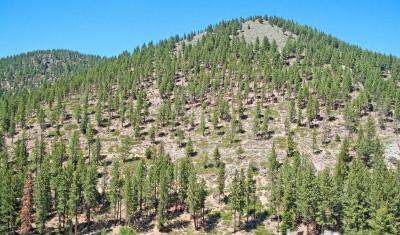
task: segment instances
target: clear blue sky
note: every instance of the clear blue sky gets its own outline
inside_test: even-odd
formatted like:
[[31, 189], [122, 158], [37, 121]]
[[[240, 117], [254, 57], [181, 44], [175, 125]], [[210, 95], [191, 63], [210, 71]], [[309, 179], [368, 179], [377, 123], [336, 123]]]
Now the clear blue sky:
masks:
[[124, 50], [132, 51], [134, 47], [150, 41], [156, 41], [175, 35], [203, 29], [210, 24], [215, 24], [221, 20], [256, 15], [274, 15], [297, 21], [298, 23], [310, 25], [350, 43], [372, 50], [400, 56], [400, 1], [378, 0], [380, 1], [342, 0], [307, 0], [280, 1], [258, 0], [235, 1], [235, 0], [159, 1], [79, 0], [70, 0], [66, 1], [50, 0], [44, 1], [0, 0], [0, 57], [11, 55], [33, 50], [44, 49], [65, 48], [82, 52], [107, 56], [117, 55]]

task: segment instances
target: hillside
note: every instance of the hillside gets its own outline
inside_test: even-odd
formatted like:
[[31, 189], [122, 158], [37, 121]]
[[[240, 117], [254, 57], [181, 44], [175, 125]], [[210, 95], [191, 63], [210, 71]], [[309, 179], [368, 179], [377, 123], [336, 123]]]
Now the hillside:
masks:
[[142, 234], [157, 234], [167, 232], [175, 234], [229, 234], [275, 234], [290, 231], [318, 234], [328, 230], [348, 234], [398, 234], [400, 230], [400, 172], [398, 139], [400, 116], [400, 58], [367, 51], [348, 44], [315, 29], [276, 17], [252, 17], [247, 19], [224, 21], [203, 31], [148, 44], [112, 58], [106, 58], [86, 68], [56, 79], [27, 92], [4, 93], [0, 98], [1, 143], [0, 148], [0, 227], [0, 233], [23, 232], [53, 233], [69, 231], [84, 234], [99, 232], [117, 234], [122, 230], [133, 230]]
[[45, 50], [41, 51], [35, 51], [7, 57], [0, 59], [0, 83], [2, 90], [8, 90], [12, 88], [20, 88], [24, 87], [37, 86], [44, 81], [50, 81], [55, 80], [63, 76], [64, 77], [70, 76], [80, 70], [93, 66], [96, 62], [100, 60], [100, 57], [96, 56], [86, 55], [77, 52], [66, 50]]

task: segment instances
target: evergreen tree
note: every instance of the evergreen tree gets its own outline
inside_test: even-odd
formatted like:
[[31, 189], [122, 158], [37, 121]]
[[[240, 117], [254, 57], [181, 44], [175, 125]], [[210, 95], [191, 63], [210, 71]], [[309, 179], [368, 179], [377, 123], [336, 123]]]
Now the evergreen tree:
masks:
[[35, 205], [36, 211], [35, 215], [36, 219], [36, 226], [39, 232], [42, 233], [45, 231], [45, 223], [47, 219], [50, 212], [51, 206], [50, 176], [49, 172], [50, 172], [46, 162], [42, 169], [38, 174], [35, 179]]
[[296, 152], [296, 144], [294, 140], [294, 132], [291, 130], [289, 130], [287, 140], [287, 156], [290, 157], [294, 156], [294, 155]]
[[91, 208], [92, 208], [96, 205], [97, 201], [97, 191], [96, 187], [97, 183], [97, 169], [96, 165], [92, 162], [88, 167], [83, 184], [84, 188], [83, 192], [85, 201], [86, 213], [86, 218], [88, 223], [90, 223], [91, 219]]
[[216, 146], [213, 152], [213, 156], [214, 162], [216, 167], [218, 168], [221, 162], [221, 157], [220, 152], [218, 146]]
[[130, 224], [130, 218], [132, 215], [136, 210], [138, 205], [137, 206], [138, 201], [136, 196], [135, 198], [135, 195], [136, 191], [134, 178], [132, 177], [128, 169], [126, 167], [125, 172], [123, 190], [123, 197], [125, 205], [125, 220], [127, 224]]
[[318, 192], [316, 202], [317, 209], [316, 214], [316, 221], [320, 228], [320, 232], [324, 232], [327, 229], [331, 230], [335, 224], [335, 201], [336, 193], [333, 180], [330, 174], [328, 169], [325, 169], [317, 175], [317, 188]]
[[100, 139], [101, 138], [97, 137], [95, 143], [95, 154], [94, 154], [96, 165], [101, 156], [101, 144]]
[[344, 205], [344, 213], [343, 222], [344, 232], [348, 233], [365, 232], [368, 228], [367, 222], [370, 214], [369, 207], [368, 195], [369, 187], [369, 175], [366, 168], [358, 158], [351, 165], [348, 175], [345, 182], [344, 189], [343, 201]]
[[91, 148], [94, 138], [93, 128], [91, 124], [89, 124], [86, 132], [86, 136], [88, 145], [88, 150], [89, 164], [91, 161]]
[[168, 204], [168, 187], [169, 187], [166, 173], [167, 173], [165, 169], [160, 171], [160, 175], [159, 190], [158, 194], [157, 211], [157, 226], [159, 230], [163, 229], [166, 222], [167, 222], [166, 211]]
[[189, 211], [193, 220], [195, 230], [197, 230], [199, 225], [198, 224], [198, 211], [201, 207], [201, 188], [197, 181], [197, 180], [196, 176], [194, 172], [192, 172], [189, 177], [188, 186], [187, 203]]
[[185, 153], [187, 157], [189, 157], [193, 156], [195, 152], [194, 151], [193, 147], [193, 143], [190, 137], [188, 141], [186, 144], [185, 149]]
[[398, 234], [399, 231], [395, 215], [389, 210], [385, 204], [382, 204], [377, 211], [373, 214], [372, 218], [368, 220], [368, 224], [371, 228], [370, 232], [373, 234]]
[[113, 211], [115, 222], [117, 222], [121, 220], [120, 213], [121, 215], [120, 209], [121, 211], [121, 197], [122, 197], [121, 193], [122, 181], [120, 175], [120, 165], [119, 161], [114, 161], [111, 173], [110, 188], [110, 198], [111, 206], [113, 209]]
[[296, 204], [295, 191], [296, 187], [295, 182], [291, 179], [295, 177], [294, 169], [290, 165], [287, 158], [283, 164], [282, 175], [282, 183], [284, 186], [282, 194], [283, 194], [282, 201], [282, 221], [281, 230], [282, 234], [286, 234], [288, 230], [292, 229], [295, 223], [296, 209]]
[[75, 222], [73, 223], [75, 224], [74, 229], [74, 234], [78, 234], [78, 206], [80, 191], [79, 189], [78, 174], [76, 170], [73, 175], [73, 176], [69, 193], [68, 200], [68, 211], [70, 223], [72, 226], [72, 221], [74, 217]]
[[202, 112], [200, 119], [200, 128], [199, 126], [201, 134], [204, 136], [205, 134], [206, 125], [205, 122], [204, 112]]
[[218, 166], [217, 182], [218, 186], [218, 195], [219, 201], [221, 201], [220, 199], [221, 195], [224, 195], [225, 181], [225, 165], [222, 161]]

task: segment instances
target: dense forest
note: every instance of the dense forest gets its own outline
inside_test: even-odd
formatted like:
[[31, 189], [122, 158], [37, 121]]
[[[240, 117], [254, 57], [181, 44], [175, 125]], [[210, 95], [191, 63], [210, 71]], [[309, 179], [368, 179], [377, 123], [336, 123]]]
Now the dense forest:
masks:
[[61, 77], [68, 77], [81, 70], [92, 67], [95, 63], [101, 59], [99, 56], [85, 55], [74, 51], [62, 50], [44, 50], [42, 51], [35, 51], [8, 57], [0, 59], [0, 82], [1, 86], [0, 93], [4, 90], [17, 89], [24, 87], [34, 87], [40, 85], [42, 82], [55, 80]]
[[[386, 156], [388, 141], [396, 141], [400, 126], [400, 58], [368, 51], [341, 41], [318, 30], [276, 17], [258, 16], [245, 19], [224, 21], [201, 32], [178, 36], [155, 43], [151, 42], [113, 58], [84, 57], [70, 52], [60, 52], [80, 68], [71, 70], [68, 62], [50, 68], [57, 79], [33, 85], [27, 79], [44, 75], [43, 65], [33, 68], [23, 62], [29, 54], [0, 60], [0, 79], [25, 85], [14, 89], [1, 88], [0, 101], [0, 234], [42, 234], [46, 233], [77, 234], [118, 232], [122, 234], [169, 232], [191, 234], [232, 232], [262, 234], [285, 234], [289, 231], [301, 231], [307, 234], [318, 234], [328, 230], [348, 234], [400, 234], [400, 171], [399, 156]], [[265, 35], [258, 35], [254, 41], [245, 40], [247, 32], [264, 25], [280, 31], [286, 41], [282, 46]], [[47, 52], [41, 52], [37, 58], [47, 57]]]

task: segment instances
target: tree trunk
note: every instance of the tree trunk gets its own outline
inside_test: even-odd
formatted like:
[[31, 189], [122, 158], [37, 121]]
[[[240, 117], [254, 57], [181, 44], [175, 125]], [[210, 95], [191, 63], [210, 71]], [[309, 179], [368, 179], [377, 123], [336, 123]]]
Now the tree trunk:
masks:
[[87, 202], [86, 207], [86, 216], [87, 222], [89, 225], [90, 221], [90, 206]]
[[75, 229], [74, 234], [77, 235], [78, 225], [78, 214], [79, 213], [75, 212]]
[[279, 215], [277, 215], [277, 233], [279, 233], [279, 221], [280, 223]]
[[91, 144], [89, 144], [88, 147], [88, 151], [89, 165], [91, 162]]
[[236, 230], [236, 211], [234, 211], [233, 214], [234, 215], [233, 226], [234, 231], [233, 231], [235, 234]]
[[194, 229], [197, 230], [196, 218], [195, 213], [194, 211], [192, 217], [193, 217]]

